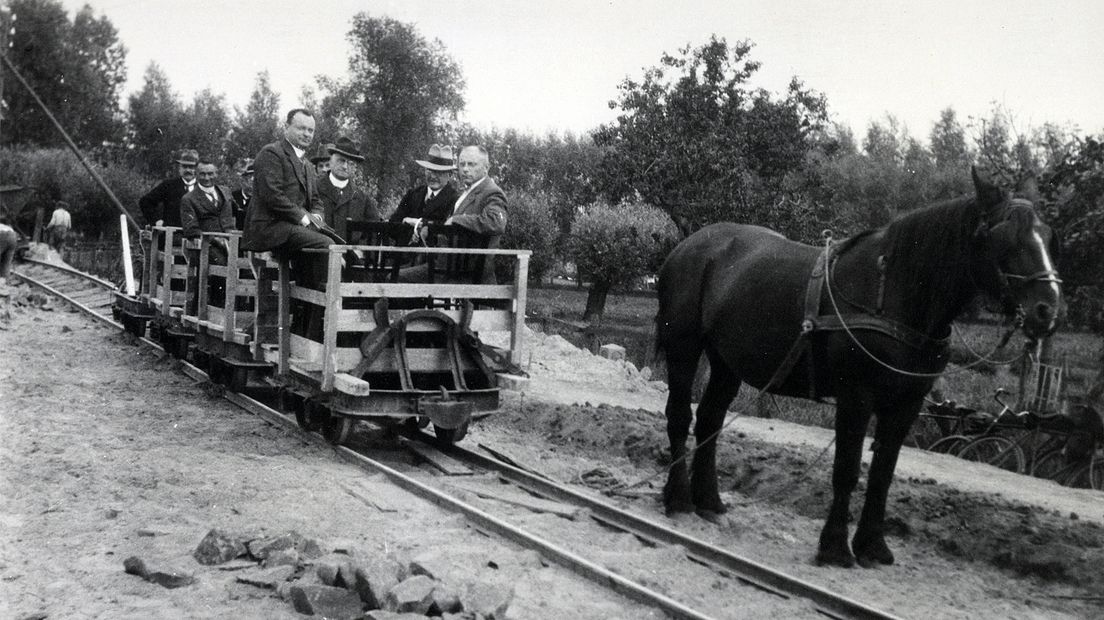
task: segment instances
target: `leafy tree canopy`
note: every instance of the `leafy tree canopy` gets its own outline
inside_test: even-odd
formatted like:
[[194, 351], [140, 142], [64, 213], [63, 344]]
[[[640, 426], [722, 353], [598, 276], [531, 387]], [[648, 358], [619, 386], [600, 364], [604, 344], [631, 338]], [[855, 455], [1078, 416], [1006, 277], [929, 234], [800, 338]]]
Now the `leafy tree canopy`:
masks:
[[[71, 22], [61, 2], [56, 0], [11, 0], [10, 7], [13, 17], [9, 58], [78, 145], [96, 146], [120, 141], [123, 129], [120, 96], [126, 77], [126, 48], [119, 42], [116, 29], [106, 17], [95, 17], [90, 6], [84, 6]], [[6, 86], [4, 96], [8, 106], [0, 137], [4, 144], [43, 145], [63, 145], [61, 136], [27, 91], [13, 79]]]
[[770, 208], [784, 198], [786, 175], [801, 169], [817, 134], [823, 130], [828, 120], [825, 97], [806, 88], [797, 78], [792, 80], [784, 97], [778, 98], [749, 82], [761, 64], [751, 58], [752, 43], [743, 40], [733, 45], [715, 36], [699, 48], [684, 47], [677, 56], [664, 54], [659, 65], [646, 70], [642, 80], [626, 79], [619, 85], [620, 97], [609, 105], [621, 112], [614, 123], [598, 128], [594, 140], [603, 151], [598, 184], [612, 201], [626, 199], [647, 201], [666, 211], [684, 235], [701, 226], [724, 219], [771, 226]]

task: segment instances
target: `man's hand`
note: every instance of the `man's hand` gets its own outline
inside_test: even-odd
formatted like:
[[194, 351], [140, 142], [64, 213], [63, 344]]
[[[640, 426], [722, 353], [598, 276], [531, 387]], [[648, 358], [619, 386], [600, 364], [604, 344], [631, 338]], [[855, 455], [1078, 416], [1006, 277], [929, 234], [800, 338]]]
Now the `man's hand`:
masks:
[[164, 225], [163, 219], [157, 219], [154, 225], [159, 227]]
[[416, 229], [421, 227], [423, 223], [423, 219], [419, 218], [406, 217], [402, 219], [402, 223], [412, 226]]
[[312, 226], [316, 228], [321, 229], [323, 225], [324, 221], [321, 215], [313, 213], [306, 213], [300, 221], [301, 226], [307, 227]]

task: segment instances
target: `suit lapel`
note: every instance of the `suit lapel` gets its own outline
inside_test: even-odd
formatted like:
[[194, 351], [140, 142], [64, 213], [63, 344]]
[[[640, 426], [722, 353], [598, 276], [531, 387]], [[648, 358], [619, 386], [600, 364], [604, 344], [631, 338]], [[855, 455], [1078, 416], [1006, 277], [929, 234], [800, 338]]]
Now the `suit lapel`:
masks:
[[284, 151], [286, 155], [291, 161], [293, 169], [300, 184], [309, 191], [308, 174], [301, 159], [298, 158], [292, 145], [284, 138]]

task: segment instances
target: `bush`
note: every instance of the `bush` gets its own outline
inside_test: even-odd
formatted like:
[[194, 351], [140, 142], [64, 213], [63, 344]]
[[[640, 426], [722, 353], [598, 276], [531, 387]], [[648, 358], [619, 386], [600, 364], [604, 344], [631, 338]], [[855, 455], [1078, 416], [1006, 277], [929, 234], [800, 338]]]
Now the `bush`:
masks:
[[[532, 281], [538, 281], [547, 275], [557, 261], [556, 248], [556, 241], [559, 231], [550, 209], [551, 199], [547, 194], [540, 192], [512, 192], [509, 198], [508, 223], [501, 241], [501, 247], [508, 249], [527, 249], [533, 251], [529, 263], [528, 278]], [[511, 274], [514, 261], [502, 259], [495, 269], [502, 275]]]
[[589, 207], [576, 217], [567, 245], [567, 253], [575, 262], [581, 277], [592, 282], [604, 282], [616, 286], [630, 283], [649, 273], [655, 272], [675, 243], [678, 233], [672, 221], [663, 211], [651, 206], [624, 204], [612, 206], [599, 203]]
[[605, 297], [612, 287], [630, 284], [645, 275], [656, 272], [677, 241], [678, 233], [669, 216], [659, 209], [646, 205], [623, 204], [612, 206], [598, 203], [589, 207], [576, 217], [567, 245], [568, 256], [576, 263], [580, 278], [592, 283], [584, 318], [592, 321], [604, 312]]
[[1069, 326], [1085, 329], [1098, 333], [1104, 332], [1104, 290], [1097, 286], [1080, 286], [1073, 290], [1067, 297], [1068, 312], [1066, 321]]
[[[36, 188], [36, 203], [46, 209], [45, 217], [49, 217], [54, 199], [69, 202], [74, 232], [89, 237], [95, 237], [116, 230], [119, 212], [110, 199], [70, 151], [63, 149], [0, 148], [0, 177], [6, 182]], [[139, 198], [153, 186], [156, 181], [134, 171], [125, 165], [105, 156], [99, 158], [89, 157], [93, 166], [119, 200], [138, 221], [142, 221], [137, 205]]]

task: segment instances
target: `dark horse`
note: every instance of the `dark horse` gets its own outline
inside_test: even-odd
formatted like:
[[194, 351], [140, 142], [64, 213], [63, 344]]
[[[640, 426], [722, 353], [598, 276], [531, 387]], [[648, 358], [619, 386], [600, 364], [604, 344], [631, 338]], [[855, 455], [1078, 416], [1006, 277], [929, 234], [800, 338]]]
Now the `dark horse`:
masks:
[[[766, 228], [725, 223], [704, 227], [677, 246], [662, 267], [658, 282], [657, 349], [666, 352], [670, 392], [665, 412], [673, 462], [663, 494], [667, 514], [693, 511], [712, 520], [727, 509], [719, 497], [715, 463], [716, 443], [726, 412], [743, 381], [772, 393], [809, 398], [836, 398], [833, 500], [819, 541], [818, 562], [846, 566], [894, 562], [884, 538], [885, 505], [900, 447], [938, 373], [946, 367], [950, 324], [974, 296], [982, 292], [1002, 301], [1006, 312], [1022, 317], [1024, 332], [1035, 339], [1055, 330], [1061, 298], [1058, 276], [1051, 258], [1054, 237], [1027, 200], [1015, 199], [973, 172], [976, 195], [935, 205], [901, 215], [885, 228], [868, 231], [825, 249], [793, 242]], [[850, 548], [847, 541], [850, 496], [858, 481], [864, 434], [872, 414], [876, 416], [875, 447], [863, 510]], [[702, 352], [710, 361], [711, 375], [698, 409], [694, 430], [697, 444], [688, 472], [686, 442], [691, 421], [691, 387]]]

